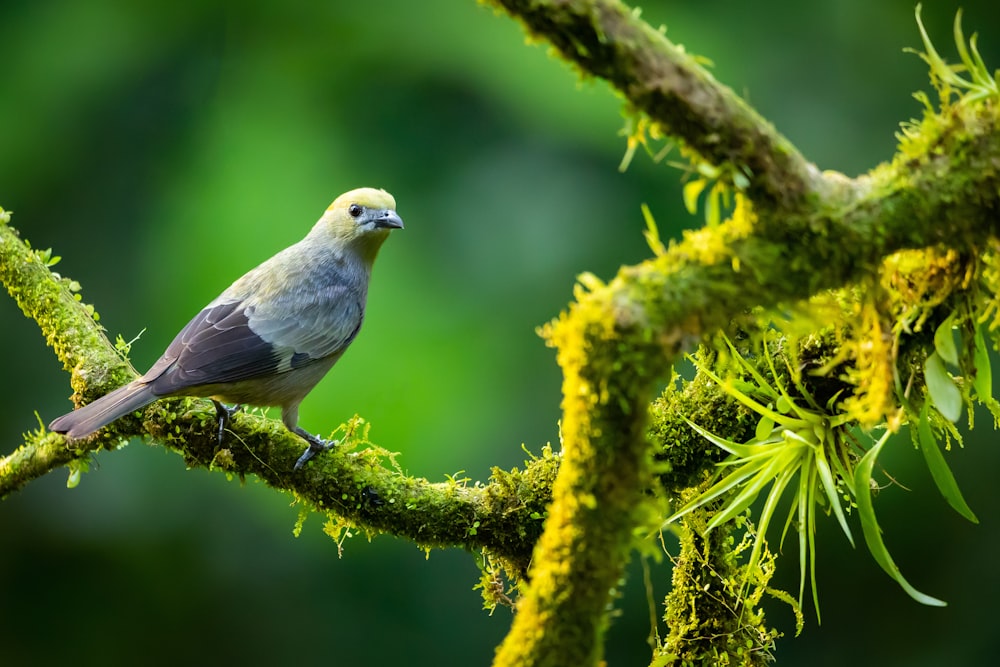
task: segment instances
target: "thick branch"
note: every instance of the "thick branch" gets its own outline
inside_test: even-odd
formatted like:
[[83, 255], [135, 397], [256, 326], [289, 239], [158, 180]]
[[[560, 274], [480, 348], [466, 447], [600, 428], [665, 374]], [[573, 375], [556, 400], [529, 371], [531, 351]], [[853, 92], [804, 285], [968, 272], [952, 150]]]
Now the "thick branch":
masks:
[[[26, 316], [37, 322], [47, 342], [54, 350], [66, 369], [74, 371], [73, 383], [77, 390], [102, 393], [131, 379], [136, 374], [109, 343], [101, 328], [73, 290], [75, 284], [50, 271], [46, 255], [33, 250], [20, 239], [15, 229], [7, 225], [10, 214], [0, 209], [0, 279]], [[60, 436], [38, 434], [27, 444], [0, 461], [0, 498], [20, 488], [29, 481], [73, 460], [81, 458], [101, 446], [101, 441], [95, 439], [68, 447]]]
[[796, 148], [729, 88], [722, 85], [692, 57], [642, 20], [638, 13], [617, 0], [491, 0], [522, 22], [529, 33], [549, 41], [565, 58], [579, 66], [586, 73], [608, 80], [635, 107], [660, 124], [666, 135], [682, 140], [712, 164], [726, 164], [749, 171], [751, 183], [748, 192], [758, 208], [773, 207], [788, 210], [799, 207], [817, 174]]
[[984, 239], [1000, 232], [1000, 168], [995, 157], [1000, 154], [1000, 111], [995, 105], [955, 106], [929, 128], [925, 152], [877, 169], [869, 176], [813, 193], [814, 212], [759, 215], [738, 210], [732, 222], [692, 234], [658, 258], [623, 270], [611, 285], [619, 293], [618, 300], [644, 303], [648, 326], [674, 350], [724, 325], [750, 308], [788, 303], [874, 275], [884, 257], [899, 250], [940, 244], [965, 250], [985, 247]]
[[[495, 469], [489, 484], [470, 486], [463, 482], [430, 483], [427, 479], [410, 477], [393, 469], [393, 455], [369, 443], [364, 422], [356, 418], [347, 425], [338, 447], [316, 459], [300, 472], [291, 470], [301, 451], [301, 441], [276, 421], [250, 415], [234, 415], [233, 431], [226, 436], [223, 449], [219, 450], [215, 434], [214, 409], [203, 400], [164, 401], [158, 412], [148, 413], [143, 427], [149, 435], [182, 453], [189, 466], [199, 466], [241, 476], [252, 473], [274, 488], [291, 491], [299, 498], [371, 532], [386, 532], [428, 547], [459, 546], [470, 549], [485, 548], [523, 574], [527, 569], [532, 547], [541, 531], [540, 517], [545, 513], [552, 483], [561, 461], [547, 450], [540, 457], [528, 462], [524, 470], [503, 471]], [[185, 414], [185, 404], [197, 406]]]
[[647, 337], [645, 328], [616, 304], [607, 300], [611, 293], [603, 289], [575, 303], [569, 312], [548, 328], [549, 342], [558, 348], [558, 361], [564, 372], [562, 434], [564, 458], [552, 490], [553, 499], [543, 534], [534, 552], [529, 586], [520, 600], [512, 628], [498, 652], [495, 666], [531, 665], [535, 666], [588, 665], [597, 663], [601, 657], [608, 596], [621, 577], [631, 548], [634, 527], [646, 519], [644, 496], [652, 481], [649, 473], [650, 451], [646, 440], [647, 410], [656, 379], [666, 371], [668, 360], [660, 354], [659, 344]]

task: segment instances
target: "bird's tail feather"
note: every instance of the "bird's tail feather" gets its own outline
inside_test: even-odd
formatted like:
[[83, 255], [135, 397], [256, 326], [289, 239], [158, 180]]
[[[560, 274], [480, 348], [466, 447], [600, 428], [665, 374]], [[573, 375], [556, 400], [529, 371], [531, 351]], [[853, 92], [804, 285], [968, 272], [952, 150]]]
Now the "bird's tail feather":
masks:
[[49, 424], [49, 430], [60, 433], [74, 439], [88, 436], [104, 426], [125, 415], [141, 408], [161, 398], [154, 394], [147, 384], [130, 383], [119, 388], [83, 407], [58, 418]]

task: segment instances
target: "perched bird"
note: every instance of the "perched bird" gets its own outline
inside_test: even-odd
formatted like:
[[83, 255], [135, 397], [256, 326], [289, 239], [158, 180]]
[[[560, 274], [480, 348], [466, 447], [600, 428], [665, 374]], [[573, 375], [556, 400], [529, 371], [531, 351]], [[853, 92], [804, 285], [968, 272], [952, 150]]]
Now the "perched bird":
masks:
[[189, 321], [146, 374], [85, 406], [51, 421], [49, 429], [75, 439], [86, 437], [112, 421], [167, 396], [209, 397], [215, 402], [221, 439], [227, 419], [244, 405], [281, 407], [284, 426], [308, 442], [308, 447], [295, 465], [295, 470], [332, 445], [298, 427], [298, 409], [302, 400], [342, 355], [358, 333], [364, 317], [369, 279], [376, 254], [392, 229], [403, 228], [393, 197], [383, 190], [362, 187], [337, 197], [304, 239], [282, 251], [241, 277]]

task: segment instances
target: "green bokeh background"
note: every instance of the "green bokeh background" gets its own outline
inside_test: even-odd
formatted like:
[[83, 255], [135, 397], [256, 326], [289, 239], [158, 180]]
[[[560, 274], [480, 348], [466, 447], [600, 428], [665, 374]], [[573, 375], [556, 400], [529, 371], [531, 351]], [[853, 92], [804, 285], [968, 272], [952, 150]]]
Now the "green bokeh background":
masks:
[[[357, 412], [370, 420], [372, 440], [395, 452], [407, 472], [440, 481], [453, 472], [483, 481], [492, 465], [511, 467], [557, 436], [560, 373], [534, 329], [568, 303], [575, 275], [586, 270], [603, 277], [646, 256], [639, 205], [648, 203], [667, 237], [700, 223], [680, 206], [678, 173], [639, 156], [624, 175], [616, 170], [624, 149], [620, 101], [600, 82], [584, 81], [538, 46], [528, 46], [518, 25], [471, 0], [372, 0], [367, 3], [2, 0], [0, 11], [0, 198], [25, 238], [64, 257], [57, 270], [80, 281], [109, 333], [131, 339], [144, 329], [131, 354], [137, 367], [146, 368], [193, 313], [249, 268], [302, 236], [335, 195], [362, 184], [393, 192], [407, 227], [386, 243], [375, 271], [365, 329], [344, 359], [302, 406], [301, 424], [324, 433]], [[78, 489], [66, 490], [64, 473], [55, 473], [0, 504], [0, 661], [4, 664], [193, 664], [486, 665], [510, 623], [509, 611], [481, 612], [473, 557], [457, 550], [425, 553], [393, 537], [348, 539], [342, 559], [314, 516], [297, 539], [291, 535], [297, 514], [289, 496], [201, 471], [187, 471], [178, 456], [136, 441], [121, 452], [99, 454]], [[914, 585], [951, 603], [945, 610], [914, 604], [861, 550], [851, 551], [832, 521], [822, 525], [819, 567], [824, 624], [778, 642], [780, 664], [979, 665], [998, 654], [993, 600], [1000, 594], [996, 436], [984, 414], [978, 432], [949, 460], [982, 524], [970, 526], [945, 506], [906, 438], [898, 438], [887, 465], [910, 492], [895, 487], [879, 494], [877, 506], [891, 551]], [[898, 122], [920, 113], [909, 93], [927, 87], [925, 66], [902, 47], [919, 45], [911, 1], [832, 0], [814, 3], [650, 0], [642, 14], [692, 51], [712, 58], [716, 76], [742, 94], [820, 166], [854, 175], [891, 156]], [[31, 322], [0, 296], [1, 369], [0, 452], [12, 451], [23, 433], [69, 409], [67, 379]], [[609, 666], [647, 664], [649, 623], [640, 569], [631, 567], [608, 642]], [[967, 31], [979, 30], [986, 62], [1000, 66], [1000, 11], [992, 0], [964, 2]], [[957, 2], [925, 2], [924, 18], [941, 51], [952, 56], [950, 26]], [[782, 587], [798, 589], [794, 545], [780, 562]], [[653, 564], [656, 596], [668, 590], [669, 566]], [[774, 604], [771, 617], [791, 635], [792, 614]]]

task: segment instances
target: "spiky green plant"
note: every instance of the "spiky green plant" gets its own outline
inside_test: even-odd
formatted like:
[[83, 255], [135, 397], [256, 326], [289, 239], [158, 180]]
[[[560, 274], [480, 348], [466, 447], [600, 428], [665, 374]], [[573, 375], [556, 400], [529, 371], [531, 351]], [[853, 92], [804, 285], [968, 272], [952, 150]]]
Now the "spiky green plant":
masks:
[[692, 357], [697, 370], [711, 378], [727, 394], [759, 416], [754, 438], [743, 444], [719, 437], [689, 421], [693, 429], [730, 455], [720, 464], [713, 483], [705, 492], [676, 511], [665, 523], [670, 523], [697, 508], [718, 502], [722, 504], [706, 526], [709, 531], [739, 516], [767, 490], [757, 521], [758, 530], [746, 569], [753, 571], [766, 545], [766, 534], [785, 494], [792, 497], [781, 535], [781, 545], [793, 523], [798, 529], [800, 577], [799, 605], [803, 600], [807, 570], [816, 613], [820, 617], [816, 579], [815, 538], [818, 506], [833, 514], [852, 547], [855, 543], [844, 506], [857, 508], [866, 544], [875, 559], [917, 602], [939, 606], [946, 603], [916, 590], [907, 582], [892, 559], [882, 539], [872, 504], [872, 472], [876, 461], [891, 432], [887, 431], [866, 451], [850, 431], [853, 421], [849, 413], [836, 411], [837, 395], [821, 407], [785, 361], [793, 393], [782, 379], [767, 341], [760, 346], [771, 379], [767, 378], [725, 338], [725, 343], [737, 366], [737, 375], [723, 379]]

